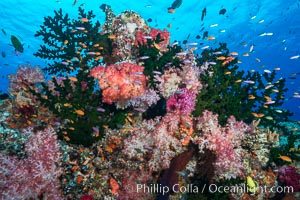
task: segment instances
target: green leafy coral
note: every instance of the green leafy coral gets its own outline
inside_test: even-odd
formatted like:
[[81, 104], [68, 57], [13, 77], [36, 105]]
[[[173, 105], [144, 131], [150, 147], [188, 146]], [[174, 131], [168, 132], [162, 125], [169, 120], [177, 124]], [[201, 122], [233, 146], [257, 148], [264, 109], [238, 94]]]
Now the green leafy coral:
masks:
[[[224, 125], [228, 117], [232, 115], [236, 117], [237, 120], [242, 120], [249, 123], [250, 122], [257, 117], [257, 113], [263, 116], [261, 120], [261, 125], [268, 126], [278, 126], [278, 122], [281, 120], [285, 120], [292, 114], [287, 110], [278, 112], [277, 108], [283, 104], [284, 94], [287, 90], [284, 85], [286, 80], [282, 78], [276, 81], [276, 71], [273, 70], [270, 74], [265, 72], [262, 76], [259, 72], [252, 72], [248, 71], [246, 75], [244, 70], [239, 70], [237, 65], [238, 59], [236, 58], [227, 63], [223, 60], [231, 55], [225, 43], [220, 43], [219, 47], [215, 49], [204, 50], [201, 55], [197, 60], [198, 65], [200, 65], [211, 62], [215, 62], [215, 65], [207, 65], [207, 69], [200, 75], [200, 79], [203, 85], [206, 85], [197, 96], [197, 100], [196, 109], [194, 113], [195, 117], [201, 115], [204, 110], [209, 110], [218, 114], [220, 123]], [[214, 52], [220, 52], [223, 54], [219, 55], [215, 54]], [[272, 103], [267, 103], [267, 100], [272, 100]], [[222, 55], [224, 58], [220, 59]]]
[[111, 41], [106, 34], [100, 34], [101, 29], [100, 22], [94, 21], [95, 16], [92, 11], [85, 13], [83, 9], [79, 7], [78, 19], [69, 19], [68, 14], [63, 15], [62, 9], [55, 11], [55, 17], [44, 17], [44, 22], [39, 31], [35, 34], [36, 38], [41, 36], [45, 44], [41, 45], [35, 56], [43, 58], [51, 61], [45, 69], [50, 75], [55, 75], [50, 82], [42, 84], [43, 88], [42, 92], [38, 93], [33, 90], [30, 91], [41, 100], [39, 101], [57, 116], [63, 122], [58, 134], [62, 138], [72, 143], [88, 146], [100, 139], [103, 133], [103, 127], [108, 126], [112, 128], [124, 123], [126, 115], [124, 111], [119, 111], [113, 106], [102, 103], [101, 92], [94, 92], [96, 84], [94, 78], [89, 75], [91, 69], [95, 66], [105, 63], [114, 63], [115, 59], [112, 55]]

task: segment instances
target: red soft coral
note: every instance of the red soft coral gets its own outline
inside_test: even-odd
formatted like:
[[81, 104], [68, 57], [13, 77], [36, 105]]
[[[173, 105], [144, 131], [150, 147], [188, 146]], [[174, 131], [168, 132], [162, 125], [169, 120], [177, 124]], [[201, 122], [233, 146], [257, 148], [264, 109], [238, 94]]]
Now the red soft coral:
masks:
[[106, 66], [99, 66], [95, 68], [91, 71], [91, 76], [99, 80], [99, 86], [103, 92], [103, 102], [110, 104], [117, 101], [122, 101], [134, 98], [141, 95], [145, 93], [146, 77], [143, 73], [143, 67], [135, 64], [127, 62], [123, 62], [118, 64]]

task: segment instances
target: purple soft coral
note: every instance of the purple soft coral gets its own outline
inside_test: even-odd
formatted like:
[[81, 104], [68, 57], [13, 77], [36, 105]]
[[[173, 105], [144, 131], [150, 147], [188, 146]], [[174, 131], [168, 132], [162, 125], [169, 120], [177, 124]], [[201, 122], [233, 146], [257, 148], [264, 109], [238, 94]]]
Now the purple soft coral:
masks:
[[180, 110], [182, 114], [183, 113], [186, 114], [190, 114], [195, 108], [196, 95], [185, 88], [181, 88], [183, 89], [176, 90], [178, 91], [168, 99], [167, 104], [167, 110], [170, 111]]
[[279, 170], [278, 175], [279, 181], [284, 184], [284, 185], [293, 187], [293, 192], [298, 192], [300, 188], [299, 183], [300, 178], [300, 174], [297, 173], [297, 168], [290, 166], [282, 166]]

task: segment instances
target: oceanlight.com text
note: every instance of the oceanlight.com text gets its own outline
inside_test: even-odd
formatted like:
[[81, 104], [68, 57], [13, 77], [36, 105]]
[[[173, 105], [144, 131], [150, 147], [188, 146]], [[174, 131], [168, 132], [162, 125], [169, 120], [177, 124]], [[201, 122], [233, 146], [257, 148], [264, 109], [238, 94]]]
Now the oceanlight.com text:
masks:
[[249, 187], [245, 184], [230, 186], [219, 186], [215, 184], [210, 184], [208, 187], [209, 192], [212, 193], [217, 193], [215, 192], [222, 193], [246, 193], [250, 192], [251, 193], [256, 193], [254, 192], [259, 191], [262, 193], [293, 193], [294, 191], [293, 187], [291, 186], [274, 186], [270, 187], [264, 186], [259, 186], [252, 188]]
[[211, 193], [254, 193], [259, 191], [261, 193], [293, 193], [294, 191], [293, 187], [291, 186], [275, 186], [271, 187], [263, 186], [258, 186], [254, 188], [251, 188], [244, 184], [229, 186], [222, 186], [214, 184], [204, 184], [204, 185], [200, 187], [192, 184], [188, 184], [184, 186], [179, 186], [179, 184], [176, 184], [172, 187], [164, 186], [160, 184], [149, 184], [151, 185], [143, 184], [137, 184], [136, 186], [126, 187], [124, 188], [127, 190], [136, 190], [136, 192], [147, 193], [157, 193], [166, 194], [172, 191], [172, 192], [177, 193], [204, 193], [204, 191], [207, 191]]

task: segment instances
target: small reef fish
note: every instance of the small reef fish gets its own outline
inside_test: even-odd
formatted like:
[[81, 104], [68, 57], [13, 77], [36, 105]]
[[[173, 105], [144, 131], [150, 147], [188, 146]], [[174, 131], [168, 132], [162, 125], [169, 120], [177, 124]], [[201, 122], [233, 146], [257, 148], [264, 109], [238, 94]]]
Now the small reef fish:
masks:
[[273, 104], [276, 102], [274, 101], [268, 101], [264, 103], [264, 105], [268, 105]]
[[4, 35], [6, 35], [6, 31], [3, 29], [1, 30]]
[[264, 70], [264, 72], [269, 74], [272, 73], [270, 70]]
[[171, 14], [175, 13], [175, 9], [171, 9], [173, 8], [169, 9], [168, 8], [168, 13], [172, 13]]
[[213, 27], [217, 27], [219, 25], [217, 24], [213, 24], [209, 26], [212, 28]]
[[85, 28], [83, 27], [75, 27], [75, 29], [80, 30], [85, 30]]
[[300, 56], [300, 55], [294, 55], [296, 56], [292, 56], [289, 58], [293, 60], [294, 59], [298, 59]]
[[73, 5], [74, 6], [77, 4], [78, 0], [74, 0]]
[[11, 41], [13, 46], [14, 47], [16, 52], [18, 52], [23, 53], [24, 49], [23, 46], [19, 40], [16, 36], [12, 35], [11, 37]]
[[238, 56], [238, 52], [231, 52], [230, 54], [233, 56]]
[[257, 182], [254, 181], [251, 176], [247, 176], [246, 180], [247, 184], [248, 187], [250, 192], [254, 193], [258, 190], [258, 186]]
[[138, 58], [141, 60], [145, 60], [151, 58], [148, 56], [143, 56]]
[[105, 109], [100, 107], [96, 109], [98, 110], [96, 111], [101, 112], [105, 112]]
[[266, 20], [260, 20], [258, 23], [260, 24], [264, 22]]
[[210, 47], [208, 46], [204, 46], [200, 49], [205, 50], [203, 49], [208, 49]]
[[196, 42], [191, 42], [186, 44], [188, 46], [197, 46], [199, 44]]
[[254, 113], [250, 113], [255, 117], [260, 118], [266, 116], [262, 113], [258, 113], [252, 112]]
[[248, 99], [252, 100], [256, 98], [254, 95], [250, 94], [248, 97]]
[[252, 20], [256, 18], [256, 16], [252, 16], [250, 19]]
[[161, 75], [162, 73], [158, 71], [153, 70], [152, 72], [155, 74]]
[[226, 9], [224, 8], [223, 8], [219, 11], [219, 15], [224, 15], [226, 13]]
[[217, 60], [225, 60], [227, 58], [224, 56], [221, 56], [217, 57]]
[[170, 9], [175, 9], [180, 7], [182, 3], [182, 0], [176, 0], [172, 3], [171, 7], [167, 8]]
[[269, 120], [273, 120], [273, 117], [269, 116], [266, 116], [265, 119]]
[[214, 55], [219, 55], [223, 53], [221, 51], [217, 51], [212, 53]]
[[208, 62], [209, 65], [216, 65], [218, 63], [214, 62]]
[[243, 83], [252, 84], [256, 83], [255, 82], [251, 80], [246, 80], [244, 81], [243, 82]]
[[203, 21], [204, 17], [205, 17], [207, 12], [206, 8], [205, 7], [202, 11], [201, 21]]
[[250, 54], [252, 51], [253, 53], [254, 45], [251, 45], [249, 50]]
[[269, 86], [268, 84], [265, 88], [265, 90], [266, 90], [273, 87], [275, 85], [271, 84]]
[[81, 20], [84, 24], [85, 23], [89, 21], [88, 18], [81, 18]]
[[66, 66], [70, 64], [69, 63], [65, 61], [62, 61], [61, 64], [66, 65]]
[[292, 162], [292, 159], [290, 157], [286, 156], [279, 155], [279, 157], [277, 157], [287, 162]]
[[294, 95], [293, 94], [293, 98], [300, 98], [300, 95], [298, 94]]
[[75, 77], [69, 77], [69, 80], [76, 82], [79, 80]]
[[82, 116], [85, 114], [84, 111], [80, 110], [75, 110], [75, 113]]
[[215, 40], [215, 36], [211, 36], [207, 38], [208, 41], [213, 40]]
[[266, 32], [259, 35], [260, 36], [272, 36], [274, 34], [271, 32]]

